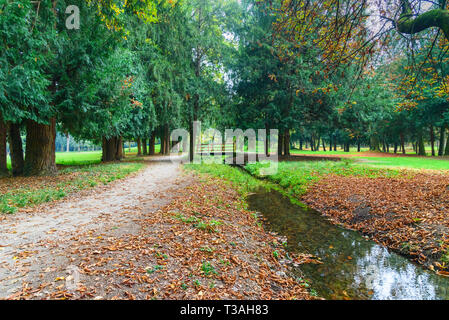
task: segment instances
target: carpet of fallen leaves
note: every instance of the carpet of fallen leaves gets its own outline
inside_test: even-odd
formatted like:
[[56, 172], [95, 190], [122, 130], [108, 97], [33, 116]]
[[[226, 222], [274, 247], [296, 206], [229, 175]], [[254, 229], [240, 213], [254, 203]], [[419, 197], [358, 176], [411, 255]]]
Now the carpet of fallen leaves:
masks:
[[289, 265], [307, 263], [313, 260], [308, 256], [292, 256], [287, 254], [282, 245], [282, 239], [264, 230], [258, 217], [245, 209], [241, 197], [228, 184], [208, 178], [195, 177], [192, 184], [179, 190], [169, 204], [157, 210], [142, 210], [129, 215], [134, 225], [131, 232], [109, 233], [100, 233], [96, 229], [73, 235], [69, 242], [48, 244], [54, 248], [54, 255], [60, 255], [80, 271], [80, 277], [76, 289], [68, 290], [66, 281], [73, 281], [73, 277], [61, 274], [56, 266], [51, 265], [41, 274], [36, 276], [34, 281], [25, 283], [21, 290], [8, 298], [13, 299], [291, 299], [312, 299], [303, 285], [289, 274]]
[[449, 176], [445, 174], [424, 172], [416, 173], [408, 173], [396, 178], [375, 178], [331, 175], [324, 178], [309, 188], [308, 192], [302, 199], [305, 203], [329, 217], [335, 223], [341, 224], [348, 228], [358, 230], [380, 243], [443, 275], [448, 275], [449, 261], [445, 261], [449, 256]]

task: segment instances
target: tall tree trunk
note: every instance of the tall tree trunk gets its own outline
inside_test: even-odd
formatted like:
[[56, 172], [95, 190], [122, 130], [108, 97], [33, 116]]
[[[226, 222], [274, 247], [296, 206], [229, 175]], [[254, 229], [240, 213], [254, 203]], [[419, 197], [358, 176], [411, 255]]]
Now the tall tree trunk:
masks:
[[[189, 158], [190, 162], [193, 162], [194, 158], [194, 152], [195, 154], [194, 146], [195, 148], [194, 133], [193, 122], [189, 124]], [[162, 144], [161, 146], [162, 149]], [[161, 142], [162, 143], [162, 139]]]
[[398, 148], [398, 144], [395, 140], [394, 145], [394, 154], [397, 154]]
[[406, 152], [405, 147], [405, 142], [404, 135], [402, 132], [400, 135], [400, 140], [402, 151], [402, 152], [405, 156]]
[[164, 146], [165, 148], [164, 153], [165, 155], [169, 155], [170, 153], [170, 130], [169, 125], [168, 123], [164, 125], [164, 140], [165, 138]]
[[162, 129], [160, 136], [160, 145], [161, 143], [160, 150], [160, 154], [162, 154], [163, 155], [165, 151], [165, 141], [166, 141], [165, 139], [163, 130]]
[[446, 126], [444, 125], [443, 124], [440, 128], [439, 146], [438, 152], [438, 156], [442, 156], [444, 155], [445, 145], [445, 134]]
[[24, 172], [24, 158], [22, 141], [20, 129], [20, 125], [16, 124], [10, 123], [8, 127], [8, 140], [10, 149], [10, 153], [12, 172], [13, 176], [21, 176]]
[[147, 139], [145, 138], [143, 139], [142, 139], [143, 155], [148, 155], [147, 143]]
[[375, 135], [370, 137], [370, 150], [373, 151], [380, 151], [379, 143], [379, 139], [378, 136]]
[[357, 152], [361, 152], [361, 143], [359, 139], [357, 142]]
[[266, 134], [265, 141], [265, 154], [267, 158], [270, 154], [270, 130], [269, 125], [267, 122], [265, 125]]
[[52, 118], [49, 125], [41, 124], [31, 120], [27, 120], [26, 125], [27, 136], [26, 141], [26, 153], [24, 169], [24, 174], [28, 176], [39, 175], [52, 175], [56, 173], [57, 169], [55, 161], [55, 150], [56, 128], [56, 120]]
[[138, 152], [137, 154], [138, 156], [142, 155], [142, 151], [141, 138], [138, 138], [137, 141]]
[[337, 138], [335, 135], [333, 139], [334, 141], [334, 150], [336, 153], [337, 149]]
[[68, 132], [66, 134], [66, 152], [70, 152], [70, 136]]
[[448, 133], [448, 138], [446, 143], [444, 155], [447, 156], [449, 156], [449, 135]]
[[425, 156], [426, 154], [424, 142], [422, 131], [420, 131], [418, 138], [418, 145], [417, 147], [418, 151], [418, 155]]
[[322, 138], [323, 150], [325, 153], [326, 151], [326, 147], [324, 138]]
[[8, 175], [7, 162], [7, 156], [6, 143], [7, 131], [6, 124], [3, 120], [1, 113], [0, 114], [0, 177], [3, 177]]
[[122, 137], [112, 137], [108, 139], [104, 137], [103, 136], [102, 143], [102, 162], [106, 162], [117, 161], [121, 160], [123, 157], [123, 141]]
[[124, 156], [123, 147], [123, 139], [120, 135], [120, 137], [116, 138], [116, 152], [115, 156], [116, 160], [122, 160]]
[[434, 156], [436, 155], [435, 150], [435, 137], [433, 125], [430, 125], [429, 129], [430, 133], [430, 138], [431, 148], [432, 156]]
[[155, 155], [155, 131], [152, 131], [151, 134], [151, 136], [149, 140], [149, 155]]
[[108, 139], [104, 137], [103, 136], [102, 143], [102, 162], [110, 162], [115, 160], [115, 139], [113, 138]]
[[284, 139], [284, 134], [281, 132], [279, 132], [278, 137], [279, 135], [278, 144], [278, 155], [281, 156], [283, 155], [284, 147], [283, 149]]
[[315, 150], [318, 151], [320, 151], [320, 147], [321, 137], [319, 134], [318, 137], [317, 142]]
[[290, 131], [289, 129], [285, 129], [283, 141], [284, 147], [284, 155], [286, 156], [290, 156]]

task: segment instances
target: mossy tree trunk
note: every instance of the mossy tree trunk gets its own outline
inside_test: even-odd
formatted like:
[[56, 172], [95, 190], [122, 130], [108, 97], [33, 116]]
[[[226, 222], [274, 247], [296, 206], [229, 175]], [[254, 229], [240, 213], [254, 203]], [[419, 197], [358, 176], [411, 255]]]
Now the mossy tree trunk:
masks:
[[438, 28], [443, 31], [445, 36], [449, 41], [449, 11], [442, 8], [431, 10], [418, 15], [415, 15], [413, 11], [409, 0], [401, 0], [402, 11], [400, 16], [396, 24], [398, 32], [409, 34], [415, 34], [430, 28], [434, 27]]

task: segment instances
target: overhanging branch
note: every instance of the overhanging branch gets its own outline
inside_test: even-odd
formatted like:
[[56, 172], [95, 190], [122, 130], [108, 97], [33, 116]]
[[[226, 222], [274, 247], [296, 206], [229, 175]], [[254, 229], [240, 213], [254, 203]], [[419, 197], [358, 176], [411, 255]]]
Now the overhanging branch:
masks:
[[438, 28], [442, 30], [447, 40], [449, 40], [449, 10], [441, 9], [435, 9], [421, 14], [417, 16], [414, 15], [409, 0], [401, 0], [402, 11], [397, 23], [397, 30], [402, 33], [411, 34], [415, 34], [425, 30], [429, 28], [434, 27]]

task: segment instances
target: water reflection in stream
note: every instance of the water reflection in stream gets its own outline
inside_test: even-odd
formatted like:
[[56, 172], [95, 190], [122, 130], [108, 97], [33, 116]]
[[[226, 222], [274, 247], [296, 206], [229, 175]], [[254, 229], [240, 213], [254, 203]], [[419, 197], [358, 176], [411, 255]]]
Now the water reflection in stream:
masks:
[[272, 190], [271, 192], [261, 191], [248, 197], [250, 209], [262, 213], [269, 223], [273, 231], [287, 237], [289, 250], [313, 254], [321, 259], [323, 264], [307, 264], [301, 266], [295, 271], [299, 277], [303, 273], [306, 279], [310, 279], [312, 288], [316, 290], [319, 296], [330, 299], [449, 299], [449, 278], [442, 277], [421, 268], [400, 255], [390, 252], [386, 248], [364, 238], [359, 233], [341, 228], [332, 224], [324, 217], [317, 212], [291, 203], [289, 199], [278, 192]]

